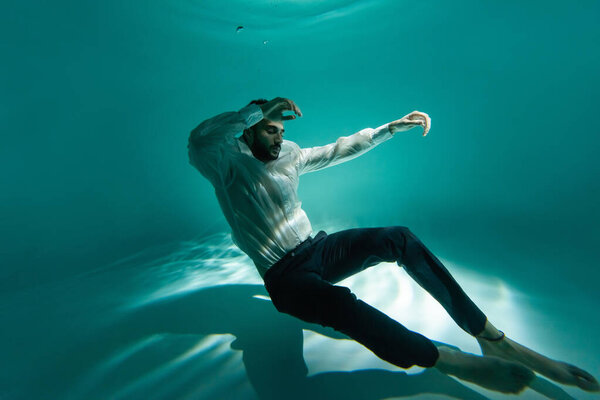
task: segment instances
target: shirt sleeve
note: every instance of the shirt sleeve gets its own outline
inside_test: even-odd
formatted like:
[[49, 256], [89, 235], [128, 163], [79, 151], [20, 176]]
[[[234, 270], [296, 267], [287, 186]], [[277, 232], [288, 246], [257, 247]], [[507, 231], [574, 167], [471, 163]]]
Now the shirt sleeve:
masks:
[[389, 130], [389, 123], [376, 128], [367, 128], [348, 136], [339, 137], [336, 142], [324, 146], [320, 146], [309, 148], [301, 148], [298, 162], [299, 174], [316, 171], [342, 163], [353, 159], [365, 153], [379, 144], [391, 138], [395, 135]]
[[257, 104], [250, 104], [236, 112], [226, 112], [206, 120], [201, 123], [191, 132], [189, 140], [192, 144], [213, 145], [217, 145], [235, 138], [235, 135], [254, 125], [263, 119], [262, 109]]
[[196, 128], [191, 131], [188, 141], [188, 150], [189, 162], [213, 183], [217, 183], [220, 176], [227, 171], [227, 161], [226, 152], [234, 145], [236, 135], [245, 129], [254, 125], [263, 119], [262, 109], [257, 104], [249, 104], [238, 111], [232, 112], [226, 112], [208, 119], [200, 123]]

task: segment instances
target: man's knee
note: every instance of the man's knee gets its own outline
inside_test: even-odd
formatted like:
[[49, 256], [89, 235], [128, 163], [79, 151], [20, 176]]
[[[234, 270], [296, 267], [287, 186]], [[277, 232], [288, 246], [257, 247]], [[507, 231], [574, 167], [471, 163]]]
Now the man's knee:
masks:
[[408, 236], [412, 235], [412, 233], [408, 227], [404, 226], [391, 226], [385, 227], [379, 230], [380, 239], [386, 239], [398, 241], [402, 241]]
[[391, 226], [389, 228], [393, 234], [402, 236], [411, 235], [412, 233], [408, 227], [404, 226]]
[[382, 229], [381, 233], [383, 237], [380, 238], [381, 242], [387, 246], [389, 252], [391, 252], [396, 260], [401, 260], [406, 252], [407, 243], [410, 241], [413, 235], [409, 228], [405, 226], [390, 226]]

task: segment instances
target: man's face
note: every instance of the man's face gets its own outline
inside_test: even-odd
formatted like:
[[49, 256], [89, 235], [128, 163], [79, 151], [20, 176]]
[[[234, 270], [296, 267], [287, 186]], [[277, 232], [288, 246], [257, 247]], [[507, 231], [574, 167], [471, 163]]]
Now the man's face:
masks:
[[254, 139], [250, 147], [255, 157], [264, 162], [277, 159], [281, 148], [281, 144], [283, 140], [284, 128], [282, 121], [274, 121], [266, 119], [262, 119], [255, 127]]

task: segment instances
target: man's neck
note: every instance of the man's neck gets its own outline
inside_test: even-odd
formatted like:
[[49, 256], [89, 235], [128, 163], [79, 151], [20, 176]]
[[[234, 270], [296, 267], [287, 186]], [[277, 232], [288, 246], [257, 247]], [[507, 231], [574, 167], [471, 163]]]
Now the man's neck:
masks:
[[241, 140], [246, 144], [252, 153], [255, 158], [260, 161], [264, 163], [265, 163], [272, 160], [266, 159], [262, 159], [258, 157], [257, 156], [252, 148], [248, 143], [245, 136], [241, 136]]

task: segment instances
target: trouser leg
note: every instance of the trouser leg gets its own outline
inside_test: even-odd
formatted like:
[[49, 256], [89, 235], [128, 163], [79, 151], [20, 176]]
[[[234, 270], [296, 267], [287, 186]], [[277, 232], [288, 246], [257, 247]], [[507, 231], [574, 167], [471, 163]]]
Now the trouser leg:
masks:
[[304, 321], [331, 327], [362, 344], [382, 359], [402, 368], [409, 368], [414, 365], [425, 367], [434, 366], [439, 354], [433, 342], [421, 334], [409, 330], [401, 324], [380, 311], [359, 299], [346, 287], [333, 285], [321, 278], [318, 274], [313, 272], [292, 271], [280, 276], [269, 275], [265, 285], [276, 308], [280, 311], [294, 316]]
[[482, 332], [487, 318], [468, 296], [437, 257], [405, 226], [391, 226], [385, 227], [348, 229], [329, 235], [317, 245], [323, 248], [314, 254], [322, 256], [318, 261], [323, 279], [335, 283], [382, 261], [395, 262], [400, 266], [404, 266], [405, 270], [419, 285], [430, 293], [445, 309], [451, 317], [463, 330], [474, 336]]
[[400, 241], [406, 243], [402, 259], [398, 264], [403, 264], [407, 273], [423, 288], [429, 292], [445, 309], [458, 326], [471, 335], [475, 336], [483, 331], [487, 319], [485, 315], [468, 296], [441, 262], [409, 229], [395, 234], [401, 236]]
[[439, 354], [432, 341], [420, 334], [409, 330], [383, 313], [360, 300], [347, 288], [333, 284], [382, 261], [393, 262], [403, 265], [408, 274], [438, 301], [461, 328], [473, 335], [481, 332], [487, 318], [468, 297], [443, 265], [408, 228], [401, 226], [378, 228], [355, 228], [334, 233], [317, 242], [298, 259], [290, 261], [289, 265], [274, 269], [265, 283], [275, 306], [280, 310], [306, 321], [332, 327], [366, 346], [381, 358], [405, 369], [413, 365], [433, 366]]

